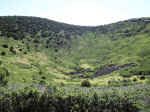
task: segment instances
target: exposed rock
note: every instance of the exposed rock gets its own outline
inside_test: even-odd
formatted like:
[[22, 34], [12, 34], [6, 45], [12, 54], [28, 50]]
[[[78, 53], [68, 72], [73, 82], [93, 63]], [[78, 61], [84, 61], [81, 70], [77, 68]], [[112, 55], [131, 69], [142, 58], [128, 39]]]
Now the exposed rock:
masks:
[[133, 67], [137, 65], [133, 63], [128, 63], [130, 64], [119, 65], [113, 64], [109, 65], [105, 65], [99, 68], [97, 68], [94, 74], [95, 75], [89, 76], [87, 77], [89, 78], [96, 78], [96, 77], [104, 75], [109, 74], [115, 71], [129, 67]]

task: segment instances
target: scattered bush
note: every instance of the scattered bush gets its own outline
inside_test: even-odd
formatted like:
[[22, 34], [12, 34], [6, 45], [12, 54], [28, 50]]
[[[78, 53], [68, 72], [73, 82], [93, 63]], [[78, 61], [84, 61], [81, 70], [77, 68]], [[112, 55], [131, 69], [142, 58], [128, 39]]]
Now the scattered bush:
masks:
[[5, 44], [1, 46], [4, 48], [8, 48], [8, 46], [9, 45]]
[[2, 65], [2, 61], [0, 59], [0, 65]]
[[16, 54], [16, 52], [13, 47], [10, 47], [10, 52], [13, 52], [11, 53]]
[[41, 79], [45, 80], [47, 78], [44, 76], [42, 76]]
[[8, 71], [6, 68], [1, 67], [0, 70], [0, 84], [2, 85], [6, 85], [8, 81], [9, 72]]
[[40, 68], [39, 70], [39, 75], [42, 75], [43, 73], [43, 72]]
[[6, 54], [3, 50], [1, 53], [1, 56], [5, 56]]
[[137, 75], [149, 75], [150, 73], [150, 71], [148, 70], [144, 71], [146, 70], [140, 71], [142, 70], [138, 71], [134, 71], [133, 73]]
[[133, 81], [136, 82], [137, 80], [137, 78], [133, 78]]
[[45, 48], [49, 48], [48, 44], [47, 46], [46, 44]]
[[42, 80], [38, 83], [41, 85], [45, 85], [46, 83], [46, 81], [44, 80]]
[[140, 75], [140, 80], [145, 80], [145, 76], [143, 74], [141, 77]]
[[27, 54], [27, 52], [24, 52], [24, 54]]
[[1, 56], [5, 56], [6, 54], [3, 50], [1, 53]]
[[110, 79], [107, 83], [110, 85], [111, 83]]
[[81, 82], [81, 86], [84, 87], [91, 87], [91, 84], [89, 80], [85, 80]]
[[22, 51], [21, 47], [19, 50], [20, 51]]
[[58, 52], [58, 49], [55, 49], [55, 52]]

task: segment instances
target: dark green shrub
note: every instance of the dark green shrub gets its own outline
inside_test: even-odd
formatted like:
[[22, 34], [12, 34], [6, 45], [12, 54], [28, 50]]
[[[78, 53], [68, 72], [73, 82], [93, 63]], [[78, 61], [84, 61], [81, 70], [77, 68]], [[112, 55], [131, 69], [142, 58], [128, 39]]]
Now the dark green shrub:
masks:
[[81, 86], [84, 87], [91, 87], [91, 84], [89, 80], [85, 80], [81, 82]]
[[3, 50], [1, 53], [1, 56], [5, 56], [6, 54]]
[[14, 54], [16, 54], [16, 52], [14, 48], [15, 47], [10, 47], [9, 51], [10, 49], [10, 53], [11, 52]]
[[8, 71], [6, 68], [1, 67], [0, 70], [0, 84], [2, 85], [6, 85], [8, 81], [9, 72]]
[[55, 52], [58, 52], [58, 49], [55, 49]]
[[20, 51], [22, 51], [21, 47], [19, 50]]
[[110, 85], [112, 81], [109, 80], [107, 83], [109, 84], [107, 85]]
[[143, 74], [141, 77], [140, 75], [140, 80], [145, 80], [145, 76]]
[[133, 81], [136, 82], [137, 80], [137, 78], [133, 78]]
[[8, 46], [9, 45], [5, 44], [1, 46], [4, 48], [8, 48]]
[[146, 70], [138, 70], [140, 71], [135, 71], [134, 74], [139, 75], [149, 75], [150, 73], [150, 71], [148, 70], [144, 71]]
[[25, 92], [17, 93], [13, 93], [9, 95], [7, 94], [3, 96], [0, 100], [0, 108], [2, 112], [139, 112], [139, 108], [136, 107], [136, 102], [133, 100], [131, 100], [127, 97], [121, 97], [116, 94], [112, 93], [113, 94], [105, 94], [101, 96], [98, 96], [98, 94], [95, 94], [89, 98], [85, 96], [69, 96], [65, 97], [55, 96], [47, 94], [42, 94], [42, 95], [35, 91], [30, 91], [26, 93]]
[[2, 61], [0, 59], [0, 65], [2, 65]]
[[44, 76], [40, 77], [45, 80], [47, 78]]
[[45, 85], [46, 83], [46, 81], [44, 80], [42, 80], [38, 83], [41, 85]]
[[39, 70], [39, 75], [42, 75], [43, 73], [43, 72], [40, 68]]
[[27, 54], [27, 52], [24, 52], [24, 54]]

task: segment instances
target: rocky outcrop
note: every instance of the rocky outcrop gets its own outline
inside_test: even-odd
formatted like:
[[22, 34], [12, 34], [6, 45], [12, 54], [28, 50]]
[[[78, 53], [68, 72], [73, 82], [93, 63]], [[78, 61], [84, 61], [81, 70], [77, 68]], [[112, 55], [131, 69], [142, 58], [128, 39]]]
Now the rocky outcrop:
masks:
[[96, 77], [104, 75], [109, 74], [115, 71], [129, 67], [133, 67], [137, 65], [133, 63], [128, 63], [130, 64], [118, 65], [115, 64], [105, 65], [101, 67], [96, 69], [94, 75], [90, 76], [87, 77], [89, 78], [96, 78]]
[[75, 76], [79, 78], [94, 78], [104, 75], [110, 74], [115, 71], [130, 67], [133, 67], [137, 65], [134, 63], [130, 63], [128, 64], [119, 65], [115, 64], [105, 65], [95, 69], [95, 70], [86, 69], [80, 68], [75, 68], [75, 71], [73, 72], [68, 73], [67, 75]]

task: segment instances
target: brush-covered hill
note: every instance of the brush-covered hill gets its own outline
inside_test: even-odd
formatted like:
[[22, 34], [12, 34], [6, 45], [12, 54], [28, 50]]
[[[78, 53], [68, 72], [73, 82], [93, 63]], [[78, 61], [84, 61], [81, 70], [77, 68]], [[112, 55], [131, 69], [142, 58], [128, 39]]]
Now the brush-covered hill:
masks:
[[150, 18], [146, 18], [132, 19], [111, 24], [100, 26], [91, 27], [85, 26], [81, 26], [71, 25], [50, 20], [36, 17], [14, 16], [1, 16], [0, 19], [0, 73], [4, 78], [1, 79], [6, 83], [8, 80], [8, 85], [12, 85], [17, 83], [30, 84], [44, 84], [71, 85], [80, 85], [83, 80], [87, 79], [91, 82], [92, 86], [107, 85], [114, 85], [116, 86], [121, 85], [141, 83], [145, 83], [149, 80], [150, 68]]

